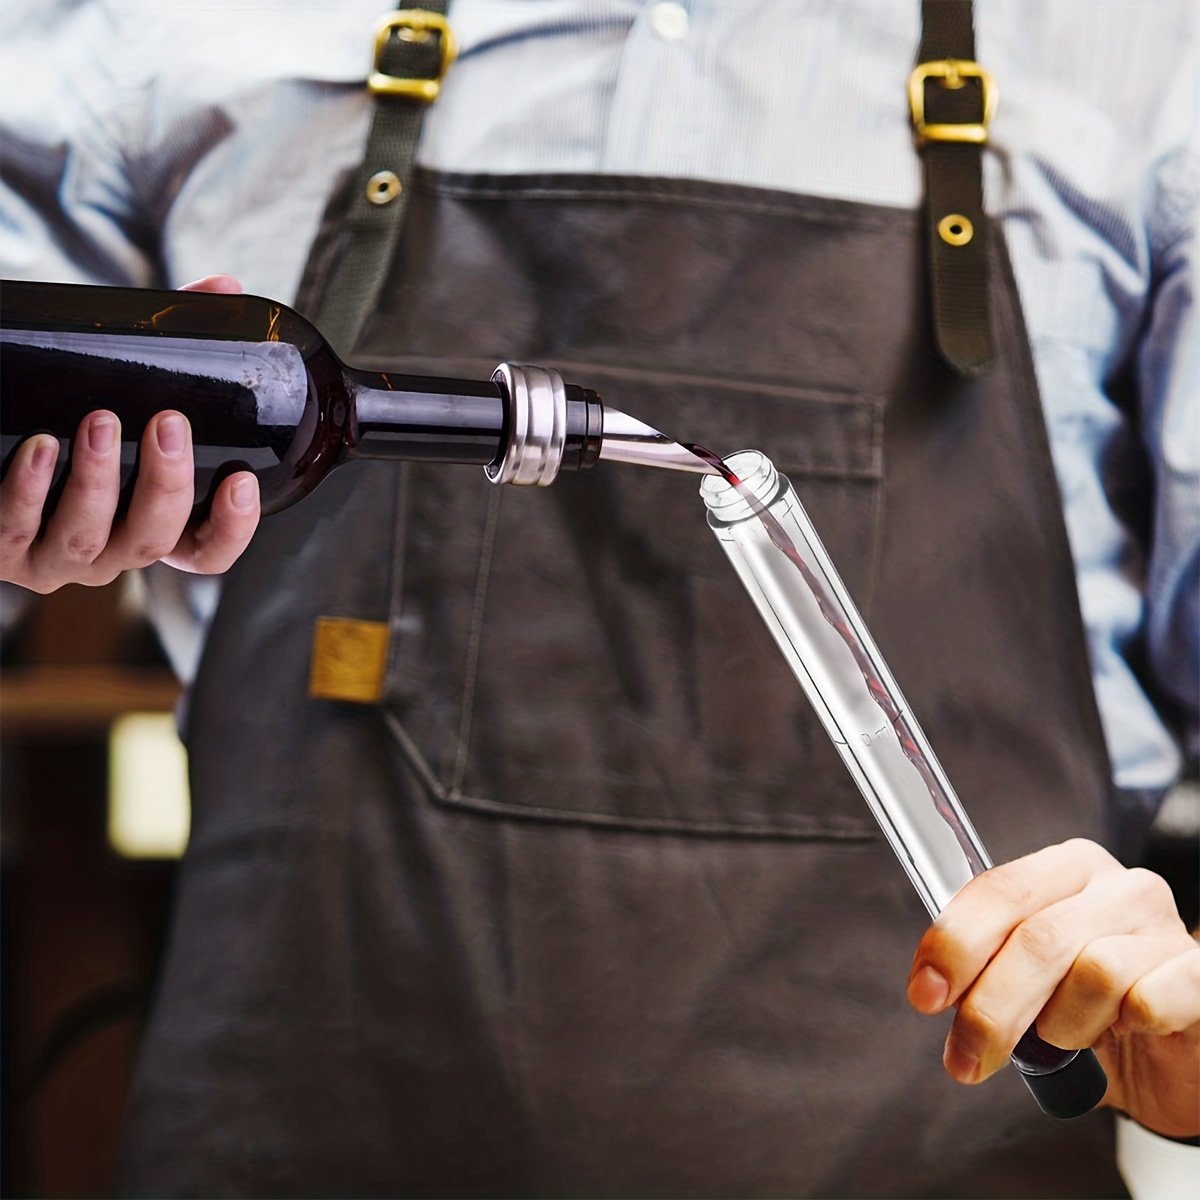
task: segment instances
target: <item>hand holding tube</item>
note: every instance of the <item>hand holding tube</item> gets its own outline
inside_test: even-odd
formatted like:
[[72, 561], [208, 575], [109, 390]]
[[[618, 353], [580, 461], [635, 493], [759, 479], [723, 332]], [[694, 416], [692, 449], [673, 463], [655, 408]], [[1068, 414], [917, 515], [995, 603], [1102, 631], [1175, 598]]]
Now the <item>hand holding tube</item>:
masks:
[[1125, 868], [1094, 842], [1078, 840], [1047, 848], [991, 870], [966, 885], [928, 929], [917, 948], [908, 989], [910, 1002], [921, 1012], [938, 1013], [954, 1005], [958, 1010], [946, 1044], [945, 1063], [950, 1074], [964, 1084], [982, 1081], [1002, 1066], [1017, 1036], [1036, 1019], [1040, 1033], [1058, 1046], [1094, 1048], [1111, 1081], [1104, 1102], [1125, 1112], [1147, 1128], [1174, 1138], [1200, 1135], [1200, 948], [1185, 928], [1165, 880], [1149, 871]]

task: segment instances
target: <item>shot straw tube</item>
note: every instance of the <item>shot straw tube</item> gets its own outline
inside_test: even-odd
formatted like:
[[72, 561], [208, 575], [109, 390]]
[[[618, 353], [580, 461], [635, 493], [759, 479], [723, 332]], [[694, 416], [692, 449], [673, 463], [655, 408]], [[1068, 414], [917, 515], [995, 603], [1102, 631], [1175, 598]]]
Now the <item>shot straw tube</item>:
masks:
[[[762, 453], [748, 449], [725, 460], [753, 500], [719, 475], [705, 475], [700, 490], [708, 509], [708, 521], [927, 909], [935, 917], [969, 879], [989, 868], [990, 860], [927, 740], [911, 714], [889, 670], [789, 482]], [[1044, 1112], [1063, 1119], [1086, 1113], [1102, 1099], [1108, 1081], [1092, 1050], [1062, 1050], [1041, 1040], [1031, 1025], [1011, 1057]]]

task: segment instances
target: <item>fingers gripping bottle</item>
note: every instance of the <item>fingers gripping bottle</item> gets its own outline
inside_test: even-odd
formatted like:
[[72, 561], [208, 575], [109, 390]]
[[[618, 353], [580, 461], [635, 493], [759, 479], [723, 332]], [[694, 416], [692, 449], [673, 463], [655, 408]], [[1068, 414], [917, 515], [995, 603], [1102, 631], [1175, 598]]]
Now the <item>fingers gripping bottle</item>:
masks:
[[[733, 478], [708, 473], [700, 487], [712, 529], [931, 916], [935, 917], [964, 884], [992, 864], [928, 741], [909, 710], [889, 670], [789, 482], [762, 453], [750, 450], [731, 456], [725, 464]], [[1043, 1110], [1060, 1119], [1081, 1115], [1095, 1106], [1106, 1091], [1106, 1077], [1092, 1050], [1062, 1050], [1040, 1039], [1032, 1025], [1013, 1051], [1012, 1060]]]

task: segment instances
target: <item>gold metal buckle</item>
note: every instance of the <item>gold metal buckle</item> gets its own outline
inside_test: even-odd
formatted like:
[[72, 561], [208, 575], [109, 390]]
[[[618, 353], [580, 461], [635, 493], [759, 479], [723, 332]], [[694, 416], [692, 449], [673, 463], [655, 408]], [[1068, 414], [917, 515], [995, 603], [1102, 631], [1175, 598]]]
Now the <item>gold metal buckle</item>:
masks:
[[[913, 122], [919, 142], [935, 141], [985, 144], [988, 139], [988, 126], [994, 114], [997, 98], [997, 90], [990, 74], [973, 61], [948, 59], [919, 63], [908, 79], [908, 89], [910, 106]], [[943, 87], [956, 90], [964, 86], [967, 78], [979, 78], [981, 85], [984, 111], [982, 123], [926, 124], [924, 85], [928, 78], [937, 79]]]
[[[377, 28], [374, 53], [374, 69], [368, 80], [367, 87], [371, 93], [405, 97], [429, 103], [437, 99], [443, 79], [457, 54], [457, 45], [448, 21], [442, 14], [422, 9], [404, 9], [383, 18]], [[405, 40], [420, 42], [427, 41], [435, 35], [440, 38], [441, 63], [437, 78], [416, 78], [391, 76], [380, 69], [381, 58], [393, 34]]]

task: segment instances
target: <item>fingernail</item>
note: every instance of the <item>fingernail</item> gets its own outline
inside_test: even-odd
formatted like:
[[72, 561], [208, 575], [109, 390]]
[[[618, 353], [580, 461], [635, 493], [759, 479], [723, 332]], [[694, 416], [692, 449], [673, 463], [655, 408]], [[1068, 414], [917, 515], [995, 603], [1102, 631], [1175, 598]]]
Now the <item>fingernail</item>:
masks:
[[979, 1078], [980, 1062], [977, 1057], [963, 1049], [952, 1036], [947, 1041], [944, 1052], [943, 1061], [947, 1070], [958, 1082], [966, 1084], [974, 1083]]
[[34, 473], [43, 474], [51, 471], [58, 457], [58, 447], [56, 443], [47, 439], [43, 439], [38, 442], [33, 451], [30, 462]]
[[241, 478], [234, 481], [231, 487], [231, 499], [235, 508], [241, 511], [249, 511], [254, 508], [257, 492], [255, 480], [248, 478]]
[[160, 418], [156, 428], [157, 445], [164, 454], [174, 457], [179, 456], [183, 452], [186, 442], [186, 425], [183, 417], [177, 414], [169, 414]]
[[941, 1011], [948, 1001], [950, 990], [948, 981], [931, 966], [926, 965], [921, 967], [910, 980], [908, 987], [909, 1002], [919, 1011], [928, 1014], [934, 1014]]
[[110, 415], [102, 414], [94, 417], [89, 424], [88, 431], [88, 444], [91, 451], [99, 456], [110, 452], [114, 444], [116, 432], [116, 419]]

